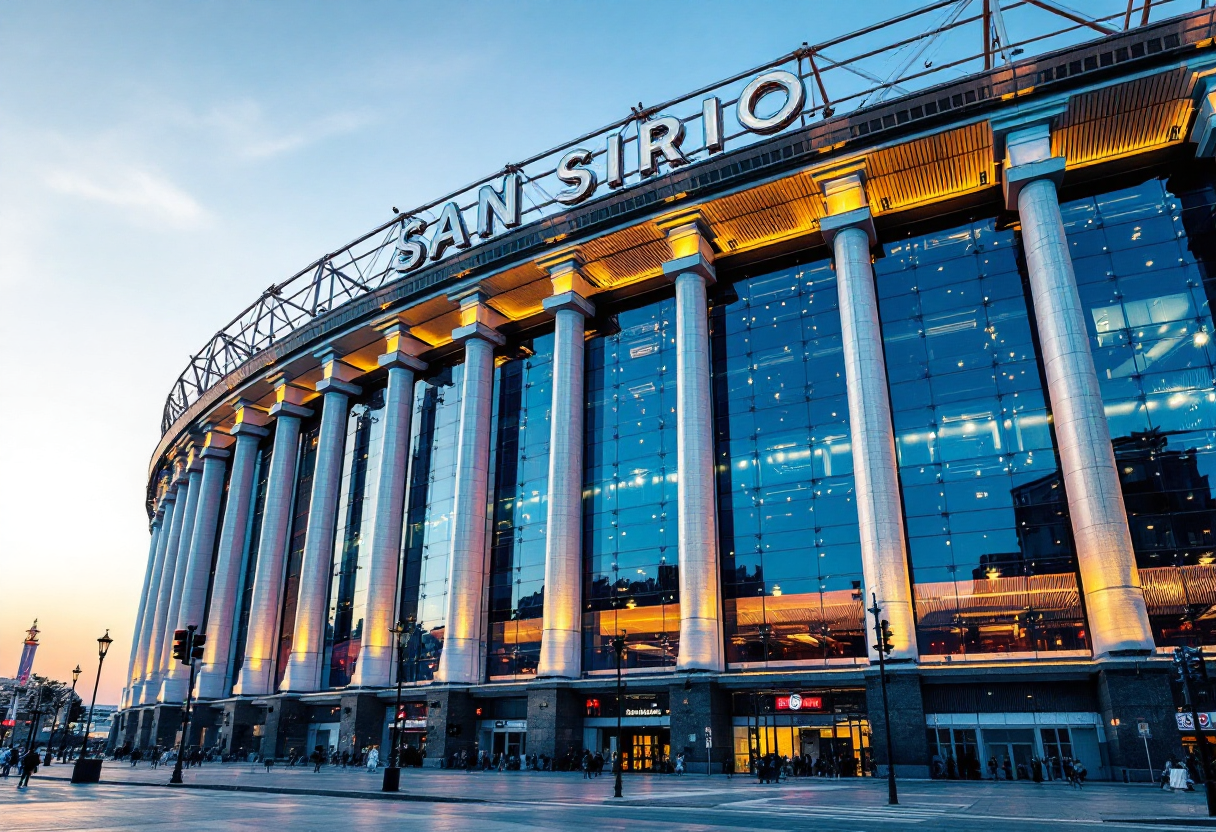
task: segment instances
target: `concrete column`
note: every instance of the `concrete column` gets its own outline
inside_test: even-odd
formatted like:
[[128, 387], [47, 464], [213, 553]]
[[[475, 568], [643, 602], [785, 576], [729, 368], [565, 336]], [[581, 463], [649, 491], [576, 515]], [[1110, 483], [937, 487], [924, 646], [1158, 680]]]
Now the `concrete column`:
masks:
[[154, 681], [157, 662], [152, 645], [159, 643], [168, 602], [164, 579], [168, 559], [166, 554], [174, 523], [180, 523], [175, 512], [178, 485], [171, 483], [161, 501], [161, 509], [164, 514], [162, 522], [162, 532], [157, 542], [156, 560], [150, 585], [151, 596], [148, 605], [147, 617], [138, 647], [137, 668], [141, 680], [132, 692], [132, 704], [151, 704], [159, 690], [159, 678]]
[[[194, 525], [187, 556], [187, 570], [183, 585], [182, 601], [178, 613], [176, 629], [185, 629], [192, 625], [204, 633], [204, 616], [213, 555], [215, 551], [215, 539], [223, 495], [224, 482], [229, 452], [216, 444], [216, 434], [210, 431], [201, 455], [203, 468]], [[190, 676], [189, 666], [171, 660], [168, 674], [163, 683], [161, 702], [179, 702], [184, 700]]]
[[239, 607], [237, 594], [240, 580], [252, 499], [258, 446], [260, 440], [269, 433], [262, 425], [264, 416], [246, 403], [238, 403], [237, 420], [232, 432], [236, 439], [226, 507], [220, 535], [205, 652], [198, 671], [197, 694], [199, 699], [216, 699], [227, 697], [232, 669], [228, 666]]
[[[890, 660], [915, 660], [918, 656], [913, 606], [894, 433], [870, 247], [875, 241], [873, 225], [860, 175], [855, 173], [823, 182], [830, 215], [821, 221], [822, 230], [834, 253], [850, 424], [850, 431], [865, 589], [863, 606], [869, 607], [875, 597], [893, 631], [895, 648]], [[872, 639], [867, 638], [873, 660]]]
[[[918, 669], [909, 665], [888, 669], [887, 678], [888, 705], [891, 721], [891, 733], [895, 771], [898, 777], [927, 778], [930, 773], [929, 768], [930, 758], [928, 749], [923, 697]], [[885, 766], [892, 762], [886, 743], [885, 716], [882, 701], [882, 686], [877, 668], [872, 667], [866, 674], [866, 707], [871, 729], [871, 745], [875, 763], [883, 767], [883, 776], [886, 772]]]
[[495, 345], [501, 345], [505, 339], [482, 319], [492, 315], [479, 293], [462, 300], [462, 311], [470, 322], [453, 331], [453, 340], [465, 344], [465, 361], [457, 455], [445, 635], [436, 681], [471, 684], [482, 679], [482, 605], [486, 564], [486, 532], [489, 495], [489, 462]]
[[174, 602], [179, 569], [185, 571], [178, 557], [185, 526], [195, 507], [190, 500], [190, 488], [189, 473], [185, 466], [188, 460], [184, 459], [177, 480], [177, 500], [175, 506], [173, 523], [165, 554], [165, 561], [160, 589], [161, 596], [158, 600], [158, 626], [149, 645], [149, 662], [150, 670], [147, 695], [150, 702], [156, 702], [167, 669], [169, 648], [172, 642], [172, 634], [176, 621]]
[[547, 683], [536, 683], [528, 686], [527, 733], [528, 753], [558, 758], [571, 751], [578, 751], [583, 748], [583, 734], [585, 699], [578, 690], [572, 688], [565, 682], [551, 681]]
[[393, 683], [393, 636], [391, 631], [396, 618], [396, 603], [403, 528], [415, 373], [425, 370], [426, 364], [415, 357], [426, 345], [408, 335], [408, 329], [396, 320], [384, 327], [387, 350], [378, 360], [380, 366], [387, 368], [388, 378], [383, 414], [384, 438], [381, 452], [372, 529], [367, 551], [367, 562], [359, 567], [368, 569], [368, 592], [359, 654], [351, 684], [355, 687], [387, 686]]
[[1003, 184], [1007, 205], [1018, 210], [1033, 305], [1071, 521], [1094, 656], [1149, 653], [1154, 643], [1135, 559], [1112, 444], [1058, 201], [1056, 180], [1063, 176], [1065, 159], [1052, 156], [1049, 124], [1042, 123], [1009, 132], [1006, 138], [1006, 170]]
[[676, 321], [677, 447], [678, 473], [678, 564], [681, 621], [677, 668], [681, 670], [723, 671], [719, 550], [717, 532], [713, 434], [713, 402], [710, 369], [707, 286], [716, 280], [709, 235], [696, 210], [671, 216], [658, 224], [667, 234], [672, 258], [663, 265], [664, 274], [675, 283]]
[[272, 452], [247, 634], [243, 666], [233, 691], [234, 695], [266, 695], [273, 692], [278, 622], [284, 586], [284, 575], [302, 418], [311, 415], [312, 411], [300, 406], [304, 391], [289, 385], [281, 376], [276, 382], [276, 403], [269, 412], [276, 418], [274, 443]]
[[595, 312], [587, 298], [592, 289], [578, 272], [582, 262], [571, 251], [540, 261], [550, 272], [555, 294], [544, 301], [544, 308], [555, 316], [555, 330], [547, 510], [543, 625], [538, 672], [539, 677], [577, 678], [581, 675], [582, 635], [582, 501], [584, 433], [584, 320]]
[[322, 355], [325, 377], [316, 386], [324, 399], [303, 554], [292, 646], [281, 690], [306, 692], [320, 690], [329, 594], [333, 573], [333, 560], [337, 510], [349, 413], [349, 397], [359, 393], [361, 389], [341, 378], [358, 372], [338, 361], [331, 350]]
[[164, 524], [164, 499], [157, 500], [156, 514], [152, 519], [152, 538], [148, 543], [148, 564], [143, 573], [143, 588], [140, 594], [140, 609], [135, 615], [135, 629], [131, 635], [131, 661], [126, 674], [126, 690], [123, 699], [123, 707], [128, 708], [139, 702], [139, 689], [142, 685], [143, 677], [143, 665], [140, 661], [147, 623], [153, 617], [147, 608], [156, 609], [156, 598], [152, 594], [160, 588], [152, 583], [153, 575], [159, 580], [159, 574], [157, 569], [158, 547], [161, 542], [161, 530]]
[[180, 623], [180, 614], [189, 566], [189, 552], [196, 519], [202, 476], [202, 460], [195, 451], [192, 455], [189, 466], [181, 528], [176, 554], [172, 590], [163, 637], [159, 649], [161, 686], [157, 698], [157, 702], [182, 701], [165, 699], [166, 691], [164, 686], [176, 662], [172, 656], [173, 633]]

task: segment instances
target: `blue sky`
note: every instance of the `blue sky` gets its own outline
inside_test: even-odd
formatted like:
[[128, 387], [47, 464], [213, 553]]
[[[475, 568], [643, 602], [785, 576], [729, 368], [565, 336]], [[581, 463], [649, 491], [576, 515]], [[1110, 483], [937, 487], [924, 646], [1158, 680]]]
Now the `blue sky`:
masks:
[[[94, 640], [108, 626], [116, 641], [103, 683], [101, 701], [115, 702], [125, 674], [148, 537], [142, 500], [165, 395], [193, 351], [267, 287], [388, 218], [392, 207], [421, 203], [626, 114], [631, 104], [658, 102], [791, 51], [919, 4], [904, 2], [630, 2], [72, 3], [43, 1], [0, 4], [0, 341], [6, 369], [0, 396], [0, 676], [15, 672], [23, 630], [38, 616], [44, 635], [36, 670], [65, 679], [74, 664], [96, 661]], [[1072, 3], [1088, 9], [1123, 5], [1109, 1]]]

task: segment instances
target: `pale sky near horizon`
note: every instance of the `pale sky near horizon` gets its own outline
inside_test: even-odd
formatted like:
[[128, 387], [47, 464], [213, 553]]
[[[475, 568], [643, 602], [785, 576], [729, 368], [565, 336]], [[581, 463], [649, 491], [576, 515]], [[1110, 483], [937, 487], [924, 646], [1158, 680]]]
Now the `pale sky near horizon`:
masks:
[[[98, 702], [116, 703], [125, 677], [149, 539], [143, 497], [165, 396], [192, 353], [267, 287], [392, 216], [389, 209], [422, 203], [621, 116], [636, 102], [654, 103], [918, 4], [893, 0], [866, 7], [834, 0], [724, 2], [720, 0], [625, 2], [78, 3], [10, 1], [0, 5], [0, 342], [6, 362], [0, 396], [0, 677], [15, 674], [24, 631], [36, 617], [43, 636], [34, 671], [65, 680], [79, 661], [90, 686], [96, 667], [96, 639], [108, 627], [115, 642], [104, 671]], [[1110, 10], [1108, 0], [1070, 5]]]

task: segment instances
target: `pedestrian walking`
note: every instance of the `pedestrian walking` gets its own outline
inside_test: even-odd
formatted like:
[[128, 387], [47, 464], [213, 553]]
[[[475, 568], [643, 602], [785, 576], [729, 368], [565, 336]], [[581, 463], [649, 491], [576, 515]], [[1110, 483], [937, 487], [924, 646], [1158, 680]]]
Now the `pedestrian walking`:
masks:
[[366, 770], [370, 773], [374, 773], [378, 767], [379, 761], [379, 752], [377, 746], [372, 746], [367, 754], [366, 763]]
[[681, 776], [685, 773], [685, 755], [681, 753], [677, 755], [675, 766], [675, 773]]
[[0, 748], [0, 777], [7, 778], [12, 764], [12, 759], [13, 749], [9, 748]]
[[19, 789], [23, 789], [28, 786], [30, 778], [37, 770], [41, 761], [41, 757], [36, 750], [31, 749], [20, 761], [22, 767], [17, 787]]
[[317, 745], [310, 757], [310, 758], [314, 765], [313, 770], [314, 773], [320, 773], [321, 767], [325, 761], [325, 754], [321, 745]]

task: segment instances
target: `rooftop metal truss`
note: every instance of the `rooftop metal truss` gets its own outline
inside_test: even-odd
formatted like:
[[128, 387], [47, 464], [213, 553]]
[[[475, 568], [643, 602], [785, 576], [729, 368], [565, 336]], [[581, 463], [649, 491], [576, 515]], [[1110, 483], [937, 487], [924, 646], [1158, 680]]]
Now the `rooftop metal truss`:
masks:
[[293, 331], [349, 302], [400, 278], [392, 265], [399, 224], [414, 216], [433, 223], [445, 203], [455, 202], [472, 226], [480, 187], [518, 171], [523, 181], [522, 219], [525, 225], [569, 210], [553, 196], [565, 186], [556, 177], [557, 160], [575, 147], [595, 148], [590, 165], [602, 183], [606, 178], [605, 135], [619, 132], [626, 147], [625, 189], [644, 180], [628, 145], [637, 145], [637, 125], [662, 113], [692, 126], [682, 150], [694, 164], [710, 157], [701, 140], [702, 99], [711, 94], [721, 98], [723, 138], [734, 150], [768, 138], [746, 131], [735, 119], [733, 106], [749, 80], [759, 73], [780, 68], [799, 75], [808, 90], [805, 107], [786, 131], [801, 129], [819, 120], [830, 120], [978, 72], [1013, 63], [1026, 53], [1040, 54], [1157, 21], [1207, 4], [1200, 0], [1070, 0], [1082, 10], [1053, 0], [936, 0], [914, 10], [815, 45], [804, 43], [789, 53], [673, 100], [650, 106], [640, 103], [618, 120], [547, 151], [505, 167], [454, 192], [397, 215], [347, 245], [324, 256], [282, 282], [271, 286], [195, 354], [175, 383], [165, 403], [161, 427], [165, 434], [202, 394], [252, 357]]

